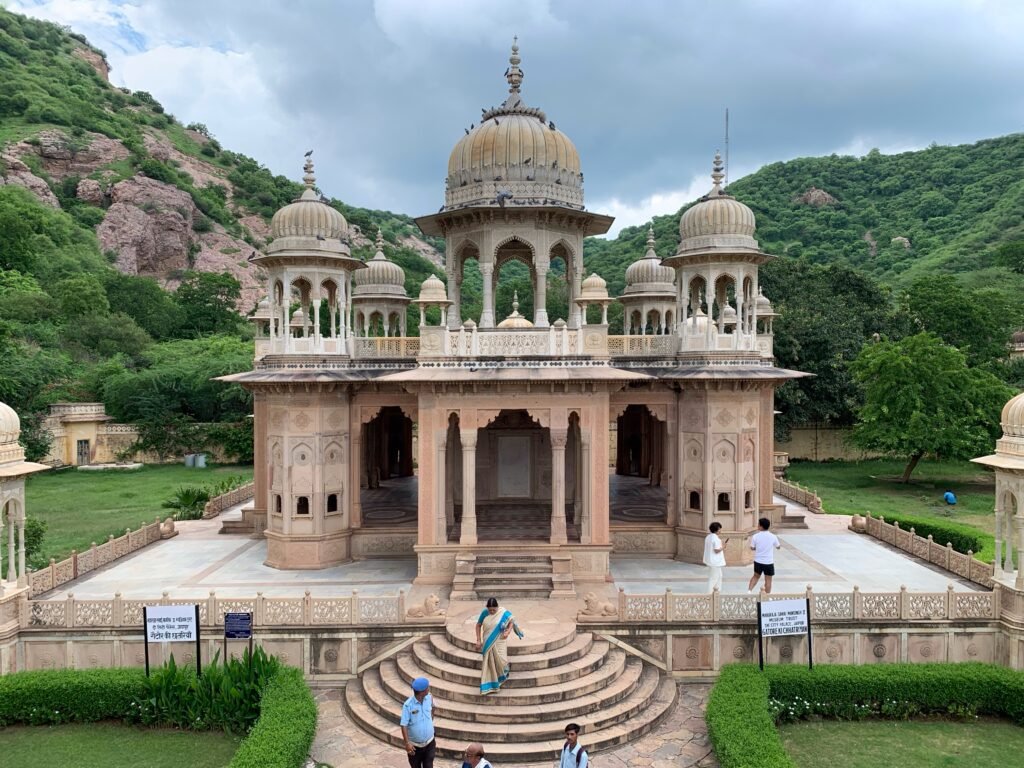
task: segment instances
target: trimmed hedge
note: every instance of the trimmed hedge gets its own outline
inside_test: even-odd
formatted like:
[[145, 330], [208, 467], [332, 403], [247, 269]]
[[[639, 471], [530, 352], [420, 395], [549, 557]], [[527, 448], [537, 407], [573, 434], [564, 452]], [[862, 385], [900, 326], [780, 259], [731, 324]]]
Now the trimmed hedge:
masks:
[[[18, 724], [42, 725], [109, 720], [138, 723], [143, 719], [150, 690], [144, 671], [135, 669], [96, 669], [22, 672], [0, 677], [0, 727]], [[280, 666], [269, 679], [259, 701], [260, 715], [236, 753], [228, 768], [300, 768], [305, 762], [315, 734], [318, 707], [299, 669]]]
[[295, 768], [303, 765], [307, 757], [315, 734], [317, 719], [317, 707], [311, 692], [298, 668], [282, 667], [265, 688], [261, 702], [261, 715], [247, 738], [243, 741], [228, 768]]
[[74, 722], [91, 722], [114, 719], [135, 719], [133, 714], [147, 695], [147, 685], [144, 672], [136, 669], [91, 669], [87, 670], [54, 670], [21, 672], [0, 677], [0, 726], [19, 724], [41, 725]]
[[883, 516], [886, 523], [899, 522], [901, 529], [908, 530], [914, 528], [916, 534], [925, 538], [931, 535], [934, 542], [944, 547], [947, 543], [951, 543], [955, 551], [965, 554], [970, 551], [981, 559], [986, 559], [982, 555], [987, 554], [989, 560], [993, 556], [994, 540], [990, 535], [964, 524], [897, 514]]
[[956, 664], [895, 664], [860, 666], [826, 665], [810, 670], [795, 665], [771, 666], [761, 673], [755, 665], [732, 664], [724, 667], [709, 697], [706, 715], [709, 735], [722, 768], [794, 768], [794, 764], [784, 750], [775, 723], [773, 709], [792, 720], [808, 716], [839, 718], [879, 717], [904, 719], [920, 714], [936, 714], [953, 717], [977, 714], [1004, 717], [1024, 726], [1024, 673], [982, 663]]

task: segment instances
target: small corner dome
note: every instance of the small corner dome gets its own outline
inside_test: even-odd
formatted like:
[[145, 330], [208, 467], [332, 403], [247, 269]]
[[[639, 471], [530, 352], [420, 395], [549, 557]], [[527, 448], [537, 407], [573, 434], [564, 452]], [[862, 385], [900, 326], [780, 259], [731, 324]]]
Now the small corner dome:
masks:
[[758, 317], [776, 316], [776, 314], [769, 299], [759, 290], [758, 295], [755, 300], [755, 306]]
[[275, 239], [287, 237], [304, 237], [328, 240], [346, 240], [348, 236], [348, 224], [342, 214], [322, 201], [313, 188], [315, 182], [312, 159], [307, 157], [304, 169], [305, 173], [303, 179], [307, 187], [298, 199], [276, 211], [271, 222], [271, 236]]
[[435, 275], [432, 274], [422, 283], [419, 295], [419, 301], [422, 303], [448, 303], [448, 299], [445, 284]]
[[272, 316], [269, 299], [268, 297], [263, 297], [259, 302], [256, 309], [250, 317], [253, 320], [269, 320]]
[[1024, 438], [1024, 393], [1020, 393], [1008, 401], [1002, 410], [1001, 421], [1004, 437], [1011, 437]]
[[670, 291], [675, 279], [675, 271], [670, 267], [663, 265], [656, 253], [653, 227], [648, 230], [647, 249], [644, 256], [631, 264], [626, 270], [625, 275], [626, 286], [632, 286], [642, 284], [663, 284], [662, 288], [667, 285]]
[[755, 216], [750, 208], [724, 192], [721, 188], [721, 182], [724, 177], [720, 155], [716, 154], [712, 177], [714, 184], [712, 190], [680, 217], [679, 229], [681, 238], [679, 252], [709, 248], [736, 248], [758, 250], [758, 245], [753, 236], [756, 228]]
[[384, 252], [384, 240], [381, 232], [378, 228], [376, 243], [376, 251], [374, 257], [366, 262], [366, 269], [359, 270], [354, 274], [353, 279], [358, 294], [379, 293], [391, 293], [405, 296], [405, 274], [403, 269], [392, 261], [388, 260]]
[[6, 403], [0, 402], [0, 445], [17, 443], [20, 433], [20, 420], [16, 412], [9, 406]]
[[498, 328], [512, 329], [527, 328], [533, 328], [533, 323], [519, 313], [518, 310], [519, 305], [517, 292], [514, 292], [512, 305], [513, 311], [508, 316], [498, 323]]
[[593, 300], [608, 299], [607, 285], [606, 281], [597, 274], [595, 272], [583, 280], [581, 294], [580, 298]]

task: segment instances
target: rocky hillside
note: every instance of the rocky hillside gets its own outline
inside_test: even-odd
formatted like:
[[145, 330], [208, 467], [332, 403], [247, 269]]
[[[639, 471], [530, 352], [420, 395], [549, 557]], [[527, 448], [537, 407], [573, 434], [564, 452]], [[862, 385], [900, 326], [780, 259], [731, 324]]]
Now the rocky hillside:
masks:
[[[250, 252], [266, 243], [272, 212], [296, 196], [301, 186], [281, 176], [275, 176], [250, 158], [223, 149], [201, 124], [183, 126], [148, 93], [112, 87], [106, 57], [81, 37], [48, 23], [22, 17], [0, 9], [0, 166], [0, 183], [25, 187], [44, 205], [68, 211], [83, 225], [95, 230], [101, 248], [117, 269], [127, 274], [153, 277], [172, 290], [186, 271], [230, 272], [243, 285], [239, 309], [248, 312], [260, 295], [258, 276], [247, 261]], [[394, 247], [393, 258], [407, 270], [411, 290], [440, 264], [438, 243], [425, 240], [408, 216], [351, 207], [334, 199], [330, 200], [352, 223], [354, 248], [368, 248], [378, 226]]]

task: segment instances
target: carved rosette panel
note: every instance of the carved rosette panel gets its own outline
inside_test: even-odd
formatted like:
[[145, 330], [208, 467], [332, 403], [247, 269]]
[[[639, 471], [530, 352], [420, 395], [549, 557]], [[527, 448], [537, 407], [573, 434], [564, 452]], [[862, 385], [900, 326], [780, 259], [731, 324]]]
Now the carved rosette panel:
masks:
[[945, 618], [946, 610], [946, 596], [943, 594], [911, 594], [909, 600], [909, 618], [913, 619], [936, 618]]
[[66, 583], [74, 578], [74, 562], [70, 559], [68, 559], [56, 564], [54, 568], [54, 576], [55, 586]]
[[66, 603], [63, 601], [58, 602], [40, 601], [31, 603], [29, 622], [29, 626], [46, 627], [63, 627], [66, 623]]
[[663, 597], [641, 596], [626, 596], [626, 602], [624, 619], [628, 621], [661, 621], [665, 619], [665, 606]]
[[914, 555], [923, 559], [927, 560], [929, 544], [928, 540], [920, 537], [915, 536], [910, 549], [910, 552]]
[[757, 620], [757, 597], [750, 595], [721, 595], [719, 611], [721, 620]]
[[326, 598], [324, 599], [314, 599], [312, 607], [312, 623], [317, 625], [340, 624], [351, 624], [351, 600], [347, 598]]
[[712, 595], [705, 596], [674, 596], [672, 600], [671, 619], [675, 621], [710, 621], [713, 617]]
[[123, 625], [134, 626], [143, 624], [143, 607], [148, 603], [144, 601], [126, 601], [122, 603], [122, 619]]
[[853, 619], [853, 594], [815, 594], [813, 598], [813, 615], [815, 619]]
[[30, 574], [30, 596], [34, 597], [47, 591], [52, 588], [52, 574], [49, 568], [36, 572]]
[[274, 599], [264, 601], [264, 623], [268, 625], [301, 625], [304, 621], [304, 601], [301, 597], [292, 599]]
[[78, 557], [78, 575], [80, 576], [93, 570], [94, 570], [94, 557], [91, 549], [81, 553]]
[[885, 618], [898, 619], [900, 615], [899, 606], [899, 594], [885, 593], [861, 595], [861, 618]]
[[113, 541], [113, 559], [117, 559], [124, 556], [129, 553], [128, 541], [127, 536], [123, 536]]
[[996, 618], [995, 614], [993, 594], [987, 593], [955, 593], [954, 611], [956, 619], [981, 618]]
[[114, 622], [113, 615], [113, 601], [75, 601], [74, 606], [74, 626], [79, 627], [113, 626]]
[[398, 623], [400, 619], [398, 608], [398, 599], [393, 597], [381, 597], [377, 598], [359, 598], [358, 602], [359, 618], [359, 623]]

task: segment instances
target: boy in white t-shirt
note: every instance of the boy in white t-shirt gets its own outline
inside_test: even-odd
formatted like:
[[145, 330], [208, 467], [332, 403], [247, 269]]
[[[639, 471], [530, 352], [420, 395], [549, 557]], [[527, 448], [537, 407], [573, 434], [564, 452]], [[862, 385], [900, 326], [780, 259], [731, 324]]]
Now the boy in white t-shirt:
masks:
[[770, 595], [773, 577], [775, 573], [774, 562], [774, 550], [782, 547], [779, 540], [774, 534], [769, 532], [770, 522], [769, 518], [760, 518], [759, 523], [759, 531], [751, 537], [750, 547], [754, 552], [754, 572], [748, 584], [748, 592], [753, 592], [755, 586], [763, 574], [765, 578], [765, 593]]
[[712, 522], [709, 527], [709, 532], [704, 541], [703, 563], [709, 568], [708, 583], [708, 592], [713, 592], [716, 587], [721, 591], [722, 585], [723, 569], [726, 564], [724, 553], [724, 545], [717, 533], [723, 527], [717, 522]]

